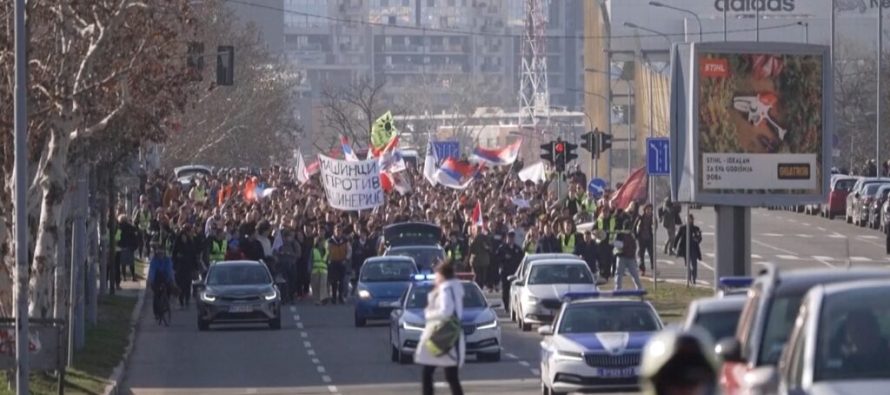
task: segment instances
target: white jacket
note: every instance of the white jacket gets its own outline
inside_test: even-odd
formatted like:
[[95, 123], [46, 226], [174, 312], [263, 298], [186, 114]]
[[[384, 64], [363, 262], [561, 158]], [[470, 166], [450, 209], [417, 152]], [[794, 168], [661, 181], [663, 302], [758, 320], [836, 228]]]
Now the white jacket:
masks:
[[428, 294], [428, 304], [425, 310], [425, 326], [415, 353], [414, 360], [416, 364], [441, 367], [462, 366], [465, 359], [465, 337], [462, 330], [457, 346], [444, 355], [438, 357], [432, 354], [425, 345], [439, 323], [451, 317], [456, 312], [458, 318], [462, 317], [463, 307], [463, 286], [459, 280], [450, 280], [443, 283]]

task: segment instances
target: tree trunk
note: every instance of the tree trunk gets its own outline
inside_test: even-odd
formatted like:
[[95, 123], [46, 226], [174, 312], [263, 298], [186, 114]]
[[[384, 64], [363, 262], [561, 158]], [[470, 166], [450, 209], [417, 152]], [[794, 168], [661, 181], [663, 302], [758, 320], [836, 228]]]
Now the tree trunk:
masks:
[[12, 226], [13, 210], [12, 198], [13, 192], [11, 186], [12, 182], [11, 175], [8, 179], [4, 176], [3, 195], [0, 199], [0, 316], [11, 317], [13, 310], [13, 300], [12, 296], [13, 280], [13, 275], [15, 264], [14, 238]]
[[68, 138], [64, 133], [53, 129], [47, 148], [49, 151], [41, 174], [39, 174], [42, 193], [40, 216], [37, 229], [37, 234], [30, 280], [30, 301], [29, 312], [32, 317], [47, 318], [51, 315], [53, 275], [56, 262], [55, 257], [58, 245], [61, 208], [65, 193], [66, 173], [64, 167], [67, 166]]

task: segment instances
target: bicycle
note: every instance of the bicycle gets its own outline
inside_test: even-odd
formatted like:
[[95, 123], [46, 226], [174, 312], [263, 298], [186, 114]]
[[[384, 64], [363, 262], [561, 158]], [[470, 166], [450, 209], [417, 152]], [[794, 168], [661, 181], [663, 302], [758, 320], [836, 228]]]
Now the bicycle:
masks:
[[169, 326], [172, 318], [172, 310], [170, 307], [170, 289], [167, 283], [161, 283], [156, 291], [157, 293], [154, 303], [155, 320], [156, 319], [159, 325]]

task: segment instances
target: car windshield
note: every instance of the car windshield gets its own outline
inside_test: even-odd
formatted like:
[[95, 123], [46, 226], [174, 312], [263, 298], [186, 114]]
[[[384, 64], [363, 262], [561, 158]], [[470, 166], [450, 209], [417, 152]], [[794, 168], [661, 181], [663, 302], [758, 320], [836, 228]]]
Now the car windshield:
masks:
[[566, 308], [560, 321], [558, 334], [576, 333], [619, 332], [645, 332], [656, 331], [660, 329], [660, 324], [651, 307], [642, 303], [615, 304], [611, 303], [590, 303], [592, 304], [576, 305]]
[[766, 325], [760, 347], [758, 359], [758, 365], [774, 365], [778, 362], [785, 344], [792, 329], [802, 298], [801, 294], [789, 295], [779, 296], [773, 299], [770, 303]]
[[825, 298], [819, 320], [817, 339], [817, 347], [813, 381], [890, 379], [890, 365], [887, 361], [887, 355], [890, 355], [890, 306], [887, 302], [890, 298], [890, 288], [882, 287], [863, 290], [853, 290]]
[[856, 183], [856, 179], [844, 179], [842, 180], [838, 180], [835, 185], [835, 190], [839, 190], [849, 192], [855, 184]]
[[237, 265], [225, 264], [212, 266], [207, 278], [207, 285], [250, 285], [269, 284], [271, 281], [268, 271], [265, 267], [259, 264], [247, 264]]
[[419, 270], [426, 271], [430, 271], [435, 263], [440, 260], [444, 260], [444, 254], [443, 250], [436, 248], [397, 248], [389, 251], [386, 255], [395, 256], [404, 256], [413, 258]]
[[[414, 286], [407, 296], [406, 309], [421, 309], [426, 308], [428, 300], [428, 294], [433, 289], [432, 285]], [[471, 283], [462, 283], [464, 292], [463, 301], [463, 309], [474, 308], [481, 308], [487, 306], [485, 298], [475, 284]]]
[[741, 312], [740, 311], [727, 311], [705, 312], [699, 312], [696, 317], [694, 324], [700, 327], [710, 334], [712, 338], [717, 341], [734, 336]]
[[865, 187], [864, 195], [871, 196], [875, 195], [877, 191], [883, 184], [875, 183], [870, 183], [872, 184], [867, 184]]
[[407, 281], [411, 279], [412, 275], [416, 273], [416, 269], [413, 263], [405, 261], [375, 261], [365, 263], [361, 270], [360, 281], [365, 282]]
[[536, 265], [532, 267], [529, 276], [528, 285], [555, 284], [592, 284], [593, 280], [588, 268], [586, 266], [578, 264], [554, 264], [550, 265]]

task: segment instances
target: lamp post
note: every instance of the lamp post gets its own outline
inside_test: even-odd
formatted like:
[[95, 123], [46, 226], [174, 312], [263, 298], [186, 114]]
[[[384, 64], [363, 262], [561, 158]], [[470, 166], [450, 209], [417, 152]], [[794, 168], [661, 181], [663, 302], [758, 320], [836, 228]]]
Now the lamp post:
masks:
[[696, 20], [698, 24], [699, 30], [699, 41], [703, 43], [703, 29], [702, 25], [701, 20], [698, 14], [688, 9], [666, 4], [656, 1], [649, 1], [649, 5], [656, 7], [666, 8], [685, 13], [692, 15]]
[[640, 30], [648, 32], [660, 36], [666, 40], [668, 44], [668, 48], [670, 48], [672, 44], [672, 41], [667, 34], [651, 29], [637, 25], [631, 22], [625, 22], [624, 25], [626, 27]]
[[883, 8], [882, 4], [878, 4], [877, 39], [877, 51], [876, 55], [877, 59], [876, 78], [877, 93], [876, 108], [876, 137], [875, 152], [876, 172], [879, 177], [883, 175], [881, 173], [881, 160], [880, 155], [881, 149], [880, 145], [881, 129], [881, 108], [882, 110], [881, 101], [881, 82], [882, 60], [883, 35], [882, 31], [883, 27]]
[[29, 282], [27, 202], [27, 127], [28, 123], [27, 102], [27, 28], [25, 22], [26, 0], [16, 0], [14, 4], [14, 60], [15, 64], [14, 77], [14, 192], [14, 223], [15, 256], [14, 297], [15, 337], [16, 395], [29, 395], [29, 347], [30, 343], [29, 336], [28, 287]]

